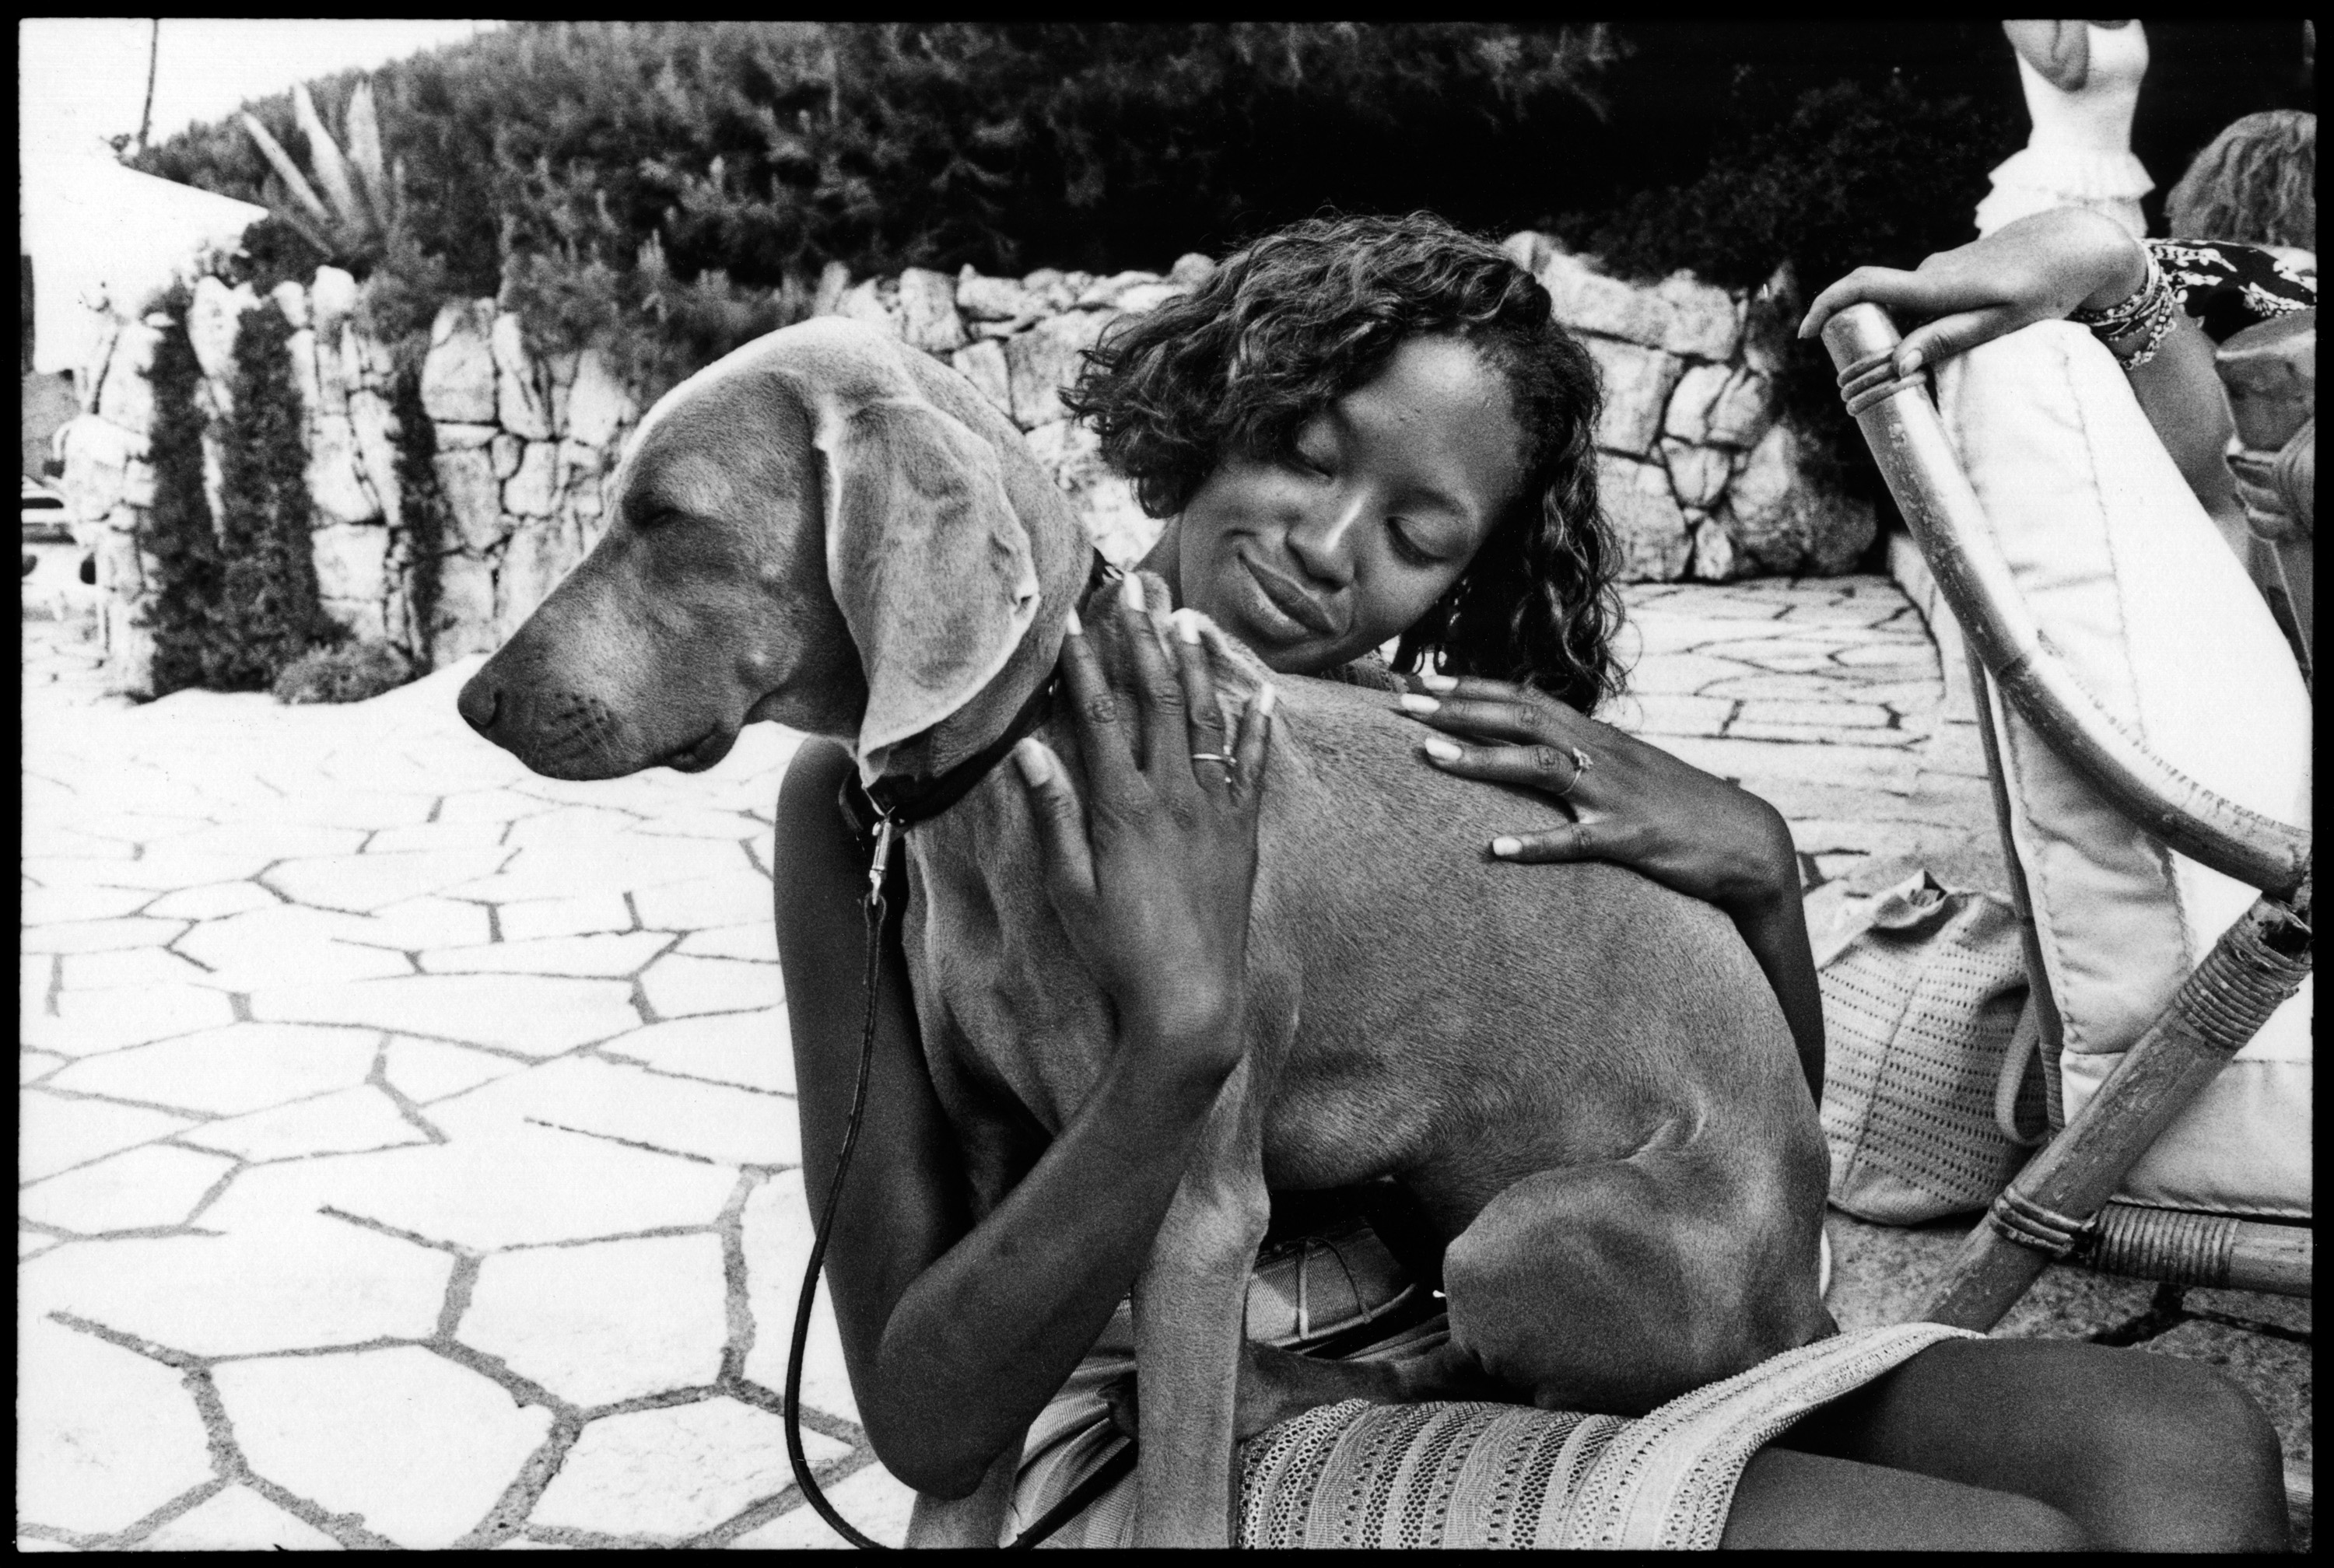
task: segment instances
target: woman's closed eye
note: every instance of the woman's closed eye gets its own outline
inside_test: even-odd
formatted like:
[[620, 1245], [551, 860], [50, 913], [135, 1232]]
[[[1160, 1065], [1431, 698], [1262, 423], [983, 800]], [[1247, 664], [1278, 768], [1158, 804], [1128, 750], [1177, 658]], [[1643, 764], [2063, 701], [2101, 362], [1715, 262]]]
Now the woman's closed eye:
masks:
[[1428, 542], [1431, 537], [1399, 520], [1388, 524], [1394, 554], [1412, 566], [1427, 567], [1443, 564], [1447, 557]]

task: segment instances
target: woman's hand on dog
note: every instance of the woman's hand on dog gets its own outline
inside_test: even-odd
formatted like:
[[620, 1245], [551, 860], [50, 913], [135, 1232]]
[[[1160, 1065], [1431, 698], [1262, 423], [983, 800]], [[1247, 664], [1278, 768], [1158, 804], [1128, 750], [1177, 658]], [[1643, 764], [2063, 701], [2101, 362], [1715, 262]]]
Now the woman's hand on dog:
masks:
[[1137, 680], [1131, 693], [1113, 689], [1085, 630], [1072, 619], [1060, 657], [1086, 778], [1083, 805], [1058, 756], [1033, 736], [1015, 751], [1035, 810], [1048, 893], [1074, 948], [1133, 1035], [1173, 1053], [1180, 1065], [1219, 1078], [1237, 1065], [1244, 1050], [1244, 973], [1259, 809], [1274, 694], [1268, 685], [1245, 707], [1236, 737], [1230, 733], [1192, 612], [1156, 620], [1145, 611], [1139, 579], [1128, 577], [1103, 632], [1127, 649]]
[[1519, 862], [1602, 861], [1624, 866], [1739, 918], [1799, 893], [1796, 855], [1787, 825], [1774, 809], [1758, 797], [1528, 687], [1484, 678], [1422, 675], [1413, 678], [1425, 690], [1401, 698], [1405, 713], [1445, 735], [1422, 743], [1427, 763], [1448, 774], [1527, 787], [1552, 800], [1574, 820], [1561, 828], [1500, 835], [1487, 847], [1494, 858]]

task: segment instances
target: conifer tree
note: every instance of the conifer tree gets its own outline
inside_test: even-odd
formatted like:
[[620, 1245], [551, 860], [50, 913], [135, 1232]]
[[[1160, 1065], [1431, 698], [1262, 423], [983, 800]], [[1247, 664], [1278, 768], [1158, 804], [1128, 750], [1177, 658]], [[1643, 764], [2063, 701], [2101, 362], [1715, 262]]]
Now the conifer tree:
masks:
[[208, 421], [195, 399], [202, 373], [186, 329], [188, 291], [180, 284], [165, 296], [160, 308], [169, 317], [148, 373], [155, 406], [148, 457], [155, 473], [154, 502], [140, 529], [139, 546], [153, 562], [153, 593], [142, 624], [154, 635], [153, 688], [157, 697], [201, 683], [213, 639], [221, 582], [220, 552], [204, 480], [203, 438]]
[[217, 690], [265, 689], [283, 669], [315, 642], [333, 640], [323, 614], [310, 534], [312, 502], [305, 476], [304, 411], [294, 381], [288, 345], [293, 328], [272, 301], [243, 313], [234, 348], [234, 407], [224, 428], [221, 544], [223, 558], [218, 633], [212, 641], [205, 684]]

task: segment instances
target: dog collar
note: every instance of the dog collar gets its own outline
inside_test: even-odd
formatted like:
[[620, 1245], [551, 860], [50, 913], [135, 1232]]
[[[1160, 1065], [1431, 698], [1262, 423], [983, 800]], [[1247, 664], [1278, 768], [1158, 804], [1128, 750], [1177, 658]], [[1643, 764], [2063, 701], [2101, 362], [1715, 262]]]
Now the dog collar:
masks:
[[[1030, 734], [1049, 716], [1058, 676], [1047, 679], [1024, 702], [1002, 734], [979, 753], [932, 778], [880, 778], [872, 785], [863, 785], [855, 774], [847, 775], [839, 793], [838, 805], [854, 834], [863, 839], [875, 838], [887, 822], [894, 832], [937, 816], [961, 799], [991, 771], [1019, 741]], [[1097, 551], [1080, 602], [1080, 609], [1102, 583], [1115, 574]]]

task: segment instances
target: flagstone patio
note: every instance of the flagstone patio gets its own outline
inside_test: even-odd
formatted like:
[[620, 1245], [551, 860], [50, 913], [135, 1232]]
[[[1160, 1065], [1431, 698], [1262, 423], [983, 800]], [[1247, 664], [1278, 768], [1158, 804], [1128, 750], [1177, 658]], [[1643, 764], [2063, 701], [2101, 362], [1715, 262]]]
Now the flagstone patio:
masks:
[[[361, 706], [285, 709], [265, 696], [184, 693], [139, 708], [102, 696], [81, 620], [24, 621], [17, 1529], [20, 1549], [839, 1545], [801, 1500], [784, 1454], [777, 1390], [810, 1227], [801, 1196], [792, 1067], [770, 917], [772, 802], [797, 736], [761, 726], [710, 772], [573, 784], [537, 778], [462, 726], [452, 699], [472, 660]], [[1950, 884], [2002, 885], [1974, 734], [1945, 701], [1937, 653], [1915, 610], [1886, 578], [1633, 589], [1637, 676], [1615, 720], [1767, 795], [1791, 819], [1818, 915], [1828, 899], [1927, 867]], [[2130, 1343], [2228, 1365], [2271, 1409], [2294, 1465], [2310, 1457], [2308, 1304], [2052, 1271], [2002, 1331]], [[804, 1389], [805, 1443], [837, 1505], [878, 1538], [900, 1539], [911, 1500], [868, 1448], [822, 1303]], [[1965, 1224], [1890, 1231], [1833, 1216], [1836, 1313], [1850, 1326], [1907, 1315]]]

